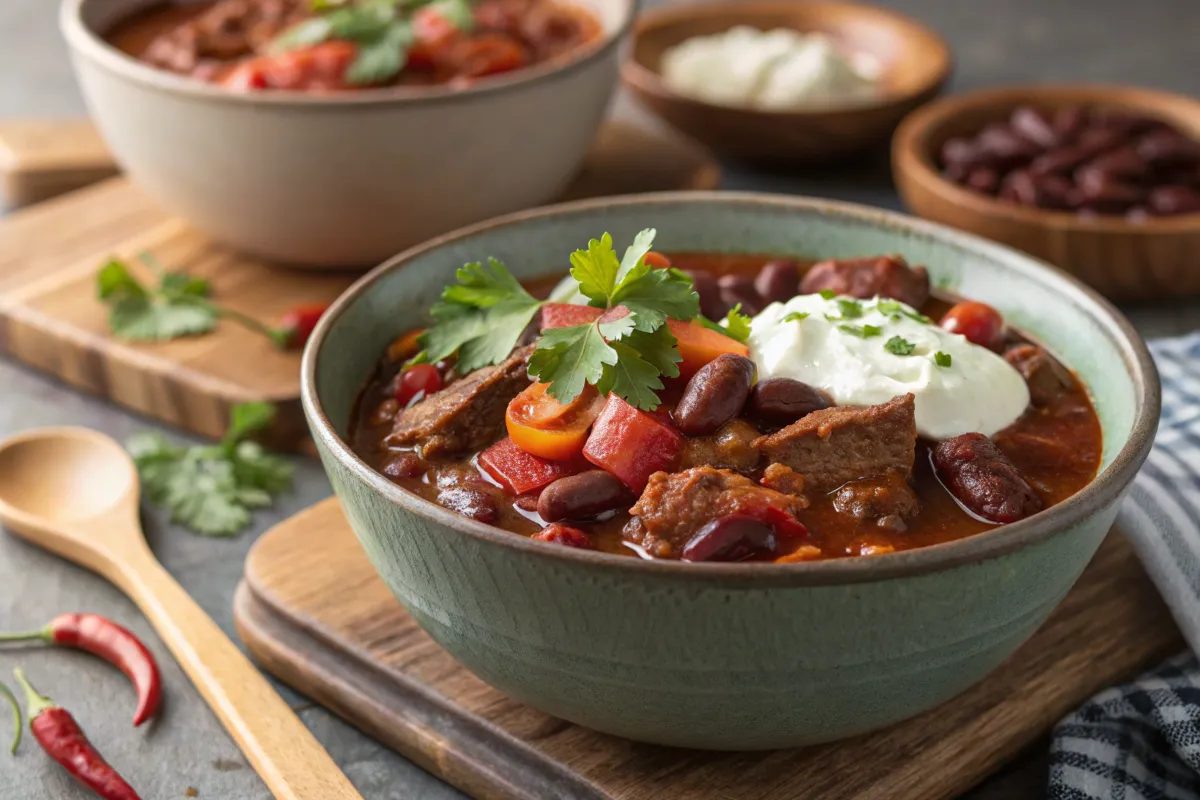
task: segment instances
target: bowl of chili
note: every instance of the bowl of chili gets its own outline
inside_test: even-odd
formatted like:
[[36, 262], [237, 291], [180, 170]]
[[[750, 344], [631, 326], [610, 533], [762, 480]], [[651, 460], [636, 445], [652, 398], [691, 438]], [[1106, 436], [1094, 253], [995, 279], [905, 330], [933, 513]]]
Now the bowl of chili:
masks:
[[[673, 193], [572, 203], [510, 215], [452, 233], [401, 254], [356, 283], [323, 317], [306, 349], [302, 371], [303, 406], [325, 468], [360, 542], [385, 583], [431, 636], [479, 677], [516, 699], [550, 714], [615, 735], [666, 745], [719, 749], [763, 749], [811, 744], [857, 735], [923, 712], [966, 689], [998, 665], [1042, 623], [1073, 584], [1109, 530], [1122, 497], [1150, 448], [1159, 415], [1159, 382], [1145, 344], [1112, 306], [1078, 281], [1024, 255], [976, 237], [902, 215], [830, 201], [753, 194]], [[377, 462], [355, 433], [354, 415], [381, 359], [442, 295], [451, 268], [494, 256], [533, 291], [566, 271], [565, 255], [606, 231], [623, 244], [647, 226], [658, 229], [653, 248], [682, 266], [688, 251], [736, 262], [760, 253], [795, 259], [845, 259], [883, 253], [898, 253], [938, 293], [984, 301], [1073, 372], [1101, 434], [1089, 478], [1029, 517], [971, 529], [970, 535], [907, 542], [898, 533], [895, 547], [818, 557], [792, 543], [794, 558], [721, 561], [723, 541], [688, 542], [681, 554], [607, 548], [603, 524], [549, 526], [536, 535], [519, 535], [521, 522], [476, 514], [461, 494], [431, 497]], [[582, 454], [626, 486], [662, 483], [664, 472], [646, 476], [643, 462], [676, 445], [680, 429], [705, 426], [681, 400], [671, 415], [632, 407], [644, 401], [612, 383], [629, 401], [607, 397]], [[512, 467], [565, 442], [512, 436], [491, 447], [474, 433], [441, 429], [420, 454], [428, 459], [435, 448], [487, 447], [468, 468], [488, 471], [500, 492], [508, 479], [517, 493], [548, 477]], [[720, 535], [756, 547], [772, 535], [826, 546], [819, 515], [768, 502], [763, 515], [726, 517]], [[680, 352], [712, 351], [701, 360], [742, 369], [733, 338], [711, 339], [669, 321]], [[529, 386], [519, 347], [508, 362], [460, 380]], [[509, 432], [548, 416], [532, 391], [507, 411]], [[578, 306], [553, 309], [556, 321], [569, 326], [576, 315], [618, 321], [621, 313]], [[586, 391], [552, 409], [570, 422], [595, 410]], [[983, 318], [962, 316], [952, 328], [983, 341], [998, 338]], [[592, 448], [601, 431], [636, 432], [635, 445]], [[915, 478], [922, 504], [955, 487]], [[592, 499], [623, 488], [611, 480], [589, 477]], [[911, 397], [868, 409], [872, 415], [902, 414]], [[747, 496], [762, 494], [752, 480], [726, 476], [728, 484]], [[461, 486], [430, 472], [430, 482], [452, 494]], [[527, 364], [539, 377], [556, 366], [542, 357]], [[854, 330], [885, 348], [884, 338], [862, 325]], [[980, 434], [965, 434], [956, 445], [978, 449]], [[649, 487], [632, 511], [647, 516]], [[535, 506], [539, 515], [555, 504], [542, 495]], [[899, 303], [895, 326], [911, 325]], [[459, 279], [482, 274], [478, 265], [461, 271]], [[406, 436], [398, 415], [393, 436]]]
[[[165, 3], [154, 0], [63, 0], [59, 18], [85, 98], [104, 139], [127, 174], [164, 206], [223, 243], [289, 265], [318, 268], [365, 268], [432, 235], [494, 215], [545, 203], [565, 187], [585, 157], [617, 82], [618, 47], [633, 19], [635, 0], [481, 0], [477, 3], [394, 4], [369, 0], [317, 6], [308, 0], [212, 0], [200, 3]], [[439, 9], [454, 6], [463, 18], [451, 24]]]

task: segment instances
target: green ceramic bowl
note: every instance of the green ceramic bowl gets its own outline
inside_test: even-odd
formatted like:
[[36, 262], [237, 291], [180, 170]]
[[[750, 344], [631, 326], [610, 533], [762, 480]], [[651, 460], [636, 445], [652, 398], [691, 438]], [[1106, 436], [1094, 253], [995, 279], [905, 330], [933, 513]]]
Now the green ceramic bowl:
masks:
[[[478, 676], [507, 694], [544, 712], [608, 733], [653, 743], [715, 749], [763, 749], [810, 744], [854, 735], [913, 716], [958, 694], [997, 666], [1043, 622], [1075, 582], [1112, 524], [1118, 505], [1150, 448], [1159, 415], [1159, 384], [1151, 358], [1136, 332], [1105, 300], [1065, 274], [1011, 250], [946, 228], [875, 209], [802, 198], [726, 193], [679, 193], [583, 201], [516, 214], [458, 231], [401, 254], [369, 274], [342, 296], [319, 325], [304, 354], [302, 401], [326, 470], [365, 551], [391, 590], [430, 635]], [[896, 252], [928, 267], [936, 285], [996, 305], [1010, 321], [1051, 346], [1089, 385], [1102, 422], [1105, 442], [1102, 474], [1082, 492], [1041, 515], [964, 540], [897, 554], [788, 565], [655, 562], [567, 548], [520, 537], [458, 516], [395, 486], [356, 457], [343, 440], [356, 394], [393, 336], [418, 325], [458, 265], [489, 256], [501, 257], [521, 279], [566, 269], [569, 252], [607, 230], [622, 243], [646, 226], [658, 228], [657, 249], [837, 257]]]

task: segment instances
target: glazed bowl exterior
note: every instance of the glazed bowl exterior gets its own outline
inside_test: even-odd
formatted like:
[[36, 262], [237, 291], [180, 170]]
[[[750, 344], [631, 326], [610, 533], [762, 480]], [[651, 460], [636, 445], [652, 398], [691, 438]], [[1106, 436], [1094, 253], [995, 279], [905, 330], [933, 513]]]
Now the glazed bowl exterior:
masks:
[[[727, 193], [674, 193], [578, 202], [512, 215], [453, 233], [395, 257], [350, 288], [323, 319], [305, 351], [302, 379], [303, 406], [326, 469], [358, 539], [387, 585], [430, 635], [483, 680], [526, 704], [587, 727], [646, 742], [712, 749], [763, 749], [818, 743], [869, 731], [920, 713], [958, 694], [997, 666], [1042, 623], [1075, 582], [1111, 526], [1118, 505], [1151, 445], [1160, 407], [1157, 375], [1144, 344], [1113, 308], [1080, 283], [1025, 256], [977, 238], [903, 216], [851, 205], [791, 197]], [[657, 227], [656, 249], [842, 257], [895, 252], [927, 266], [937, 286], [993, 303], [1014, 323], [1044, 341], [1075, 369], [1091, 389], [1104, 430], [1103, 473], [1069, 501], [1027, 520], [949, 544], [880, 556], [796, 564], [699, 564], [649, 561], [541, 543], [466, 519], [403, 490], [369, 468], [344, 442], [355, 397], [393, 336], [424, 323], [426, 311], [458, 264], [498, 256], [522, 279], [565, 270], [569, 252], [608, 230], [622, 244], [643, 227]]]
[[60, 21], [85, 98], [101, 133], [123, 169], [154, 198], [214, 238], [258, 256], [298, 266], [325, 268], [365, 268], [429, 237], [484, 218], [547, 202], [561, 193], [580, 166], [601, 123], [617, 79], [619, 44], [633, 17], [636, 0], [574, 0], [595, 13], [602, 23], [602, 36], [560, 60], [485, 80], [466, 91], [435, 87], [366, 90], [322, 95], [286, 92], [236, 93], [149, 67], [116, 50], [101, 38], [114, 24], [158, 0], [63, 0]]

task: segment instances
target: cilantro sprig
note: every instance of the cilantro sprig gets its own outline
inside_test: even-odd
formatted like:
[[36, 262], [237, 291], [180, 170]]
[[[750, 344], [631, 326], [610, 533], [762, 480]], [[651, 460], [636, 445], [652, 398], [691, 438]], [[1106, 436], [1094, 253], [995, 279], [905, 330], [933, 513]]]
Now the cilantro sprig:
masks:
[[358, 54], [346, 71], [346, 81], [357, 86], [383, 83], [397, 76], [406, 66], [409, 53], [417, 41], [411, 18], [413, 12], [422, 7], [435, 8], [445, 21], [459, 30], [470, 29], [474, 19], [470, 0], [357, 0], [353, 2], [335, 2], [331, 0], [312, 0], [312, 8], [317, 15], [287, 30], [272, 42], [271, 49], [279, 52], [311, 46], [334, 39], [353, 42], [358, 45]]
[[710, 320], [701, 314], [694, 318], [696, 322], [705, 327], [729, 337], [741, 343], [748, 341], [751, 330], [752, 317], [741, 313], [741, 305], [739, 302], [727, 313], [722, 325]]
[[276, 410], [270, 403], [254, 402], [235, 406], [232, 410], [229, 427], [221, 443], [208, 446], [181, 446], [173, 444], [159, 433], [147, 432], [132, 436], [125, 445], [137, 467], [145, 493], [150, 502], [168, 510], [172, 521], [205, 535], [223, 537], [236, 535], [251, 523], [251, 510], [271, 506], [273, 495], [292, 487], [292, 465], [285, 459], [268, 453], [257, 443], [245, 440], [249, 435], [270, 425]]
[[[675, 268], [655, 269], [644, 263], [656, 233], [652, 228], [641, 231], [619, 260], [613, 247], [612, 237], [607, 233], [571, 255], [571, 275], [579, 285], [579, 291], [593, 307], [616, 311], [593, 323], [551, 330], [544, 333], [529, 361], [529, 374], [548, 384], [548, 394], [563, 403], [571, 402], [591, 383], [603, 394], [613, 392], [638, 408], [651, 411], [659, 405], [657, 392], [663, 388], [662, 377], [678, 377], [681, 358], [676, 340], [665, 323], [669, 319], [688, 320], [699, 316], [699, 298], [688, 276]], [[732, 318], [739, 333], [745, 322]]]
[[148, 285], [139, 280], [125, 261], [114, 258], [105, 263], [96, 275], [97, 297], [109, 307], [109, 327], [118, 338], [130, 341], [164, 341], [212, 332], [220, 318], [227, 318], [268, 337], [278, 347], [285, 349], [290, 345], [290, 333], [285, 327], [275, 328], [251, 317], [218, 304], [211, 299], [211, 286], [207, 280], [178, 272], [167, 271], [146, 252], [137, 256], [142, 263], [158, 279], [156, 284]]

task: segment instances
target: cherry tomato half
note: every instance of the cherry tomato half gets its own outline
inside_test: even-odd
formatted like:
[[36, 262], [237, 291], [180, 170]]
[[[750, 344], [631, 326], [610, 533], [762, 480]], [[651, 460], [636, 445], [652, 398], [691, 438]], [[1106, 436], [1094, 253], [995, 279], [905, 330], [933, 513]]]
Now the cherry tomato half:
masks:
[[396, 385], [395, 399], [402, 407], [406, 407], [443, 388], [444, 382], [440, 373], [433, 364], [423, 363], [410, 366], [401, 373]]
[[997, 351], [1003, 342], [1004, 320], [1002, 316], [997, 310], [986, 304], [973, 301], [968, 301], [957, 304], [947, 311], [940, 321], [940, 326], [948, 332], [963, 335], [969, 342]]
[[644, 258], [644, 263], [650, 267], [658, 269], [667, 268], [671, 266], [670, 260], [664, 255], [657, 252], [649, 251]]

